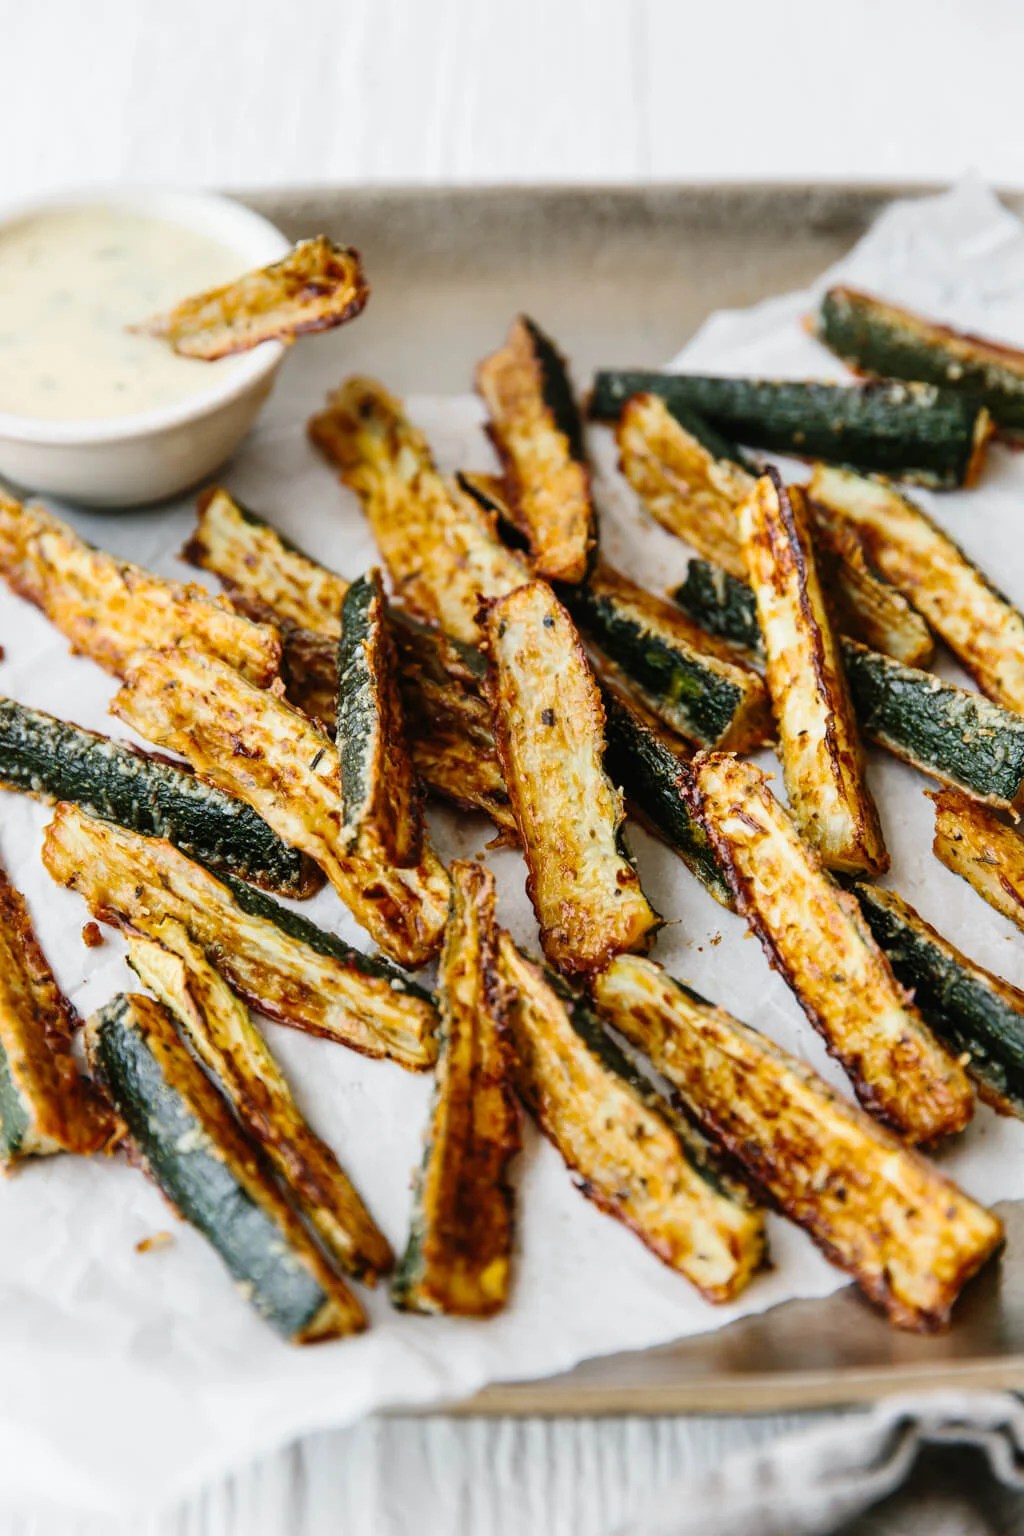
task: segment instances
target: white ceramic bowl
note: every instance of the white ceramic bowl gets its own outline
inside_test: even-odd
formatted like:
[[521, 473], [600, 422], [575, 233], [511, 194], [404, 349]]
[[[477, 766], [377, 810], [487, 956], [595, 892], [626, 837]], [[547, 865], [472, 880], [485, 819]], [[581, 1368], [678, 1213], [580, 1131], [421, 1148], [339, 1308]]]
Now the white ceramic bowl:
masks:
[[[236, 361], [229, 375], [175, 404], [122, 417], [90, 420], [49, 420], [0, 411], [0, 476], [18, 487], [95, 506], [118, 507], [143, 504], [167, 498], [211, 476], [239, 444], [268, 395], [286, 349], [278, 342], [266, 342]], [[240, 204], [214, 194], [167, 191], [100, 191], [47, 198], [0, 210], [0, 225], [36, 212], [92, 206], [111, 207], [153, 217], [203, 234], [238, 252], [240, 273], [281, 258], [290, 244], [273, 224]]]

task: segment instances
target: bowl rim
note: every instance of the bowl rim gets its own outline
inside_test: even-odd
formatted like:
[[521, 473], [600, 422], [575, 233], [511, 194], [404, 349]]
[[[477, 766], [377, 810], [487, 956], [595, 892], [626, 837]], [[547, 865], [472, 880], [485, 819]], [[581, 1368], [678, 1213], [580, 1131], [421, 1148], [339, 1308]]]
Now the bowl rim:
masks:
[[[166, 187], [98, 186], [79, 190], [57, 191], [0, 205], [0, 229], [37, 214], [82, 208], [106, 207], [138, 213], [208, 235], [237, 250], [243, 270], [278, 260], [291, 248], [291, 243], [269, 219], [230, 197], [217, 193]], [[170, 405], [113, 417], [85, 418], [41, 418], [0, 411], [0, 437], [26, 443], [70, 447], [116, 442], [156, 435], [208, 415], [240, 398], [277, 370], [288, 347], [281, 341], [267, 341], [236, 359], [237, 365], [227, 378]]]

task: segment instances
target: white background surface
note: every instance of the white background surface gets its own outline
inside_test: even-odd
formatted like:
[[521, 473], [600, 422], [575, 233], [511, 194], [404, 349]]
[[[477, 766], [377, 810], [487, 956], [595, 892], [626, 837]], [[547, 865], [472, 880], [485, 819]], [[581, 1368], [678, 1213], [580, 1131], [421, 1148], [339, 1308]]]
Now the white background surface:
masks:
[[[1024, 7], [1015, 0], [732, 0], [514, 0], [128, 0], [0, 0], [4, 127], [0, 159], [0, 200], [76, 184], [128, 180], [252, 187], [295, 182], [586, 181], [704, 179], [950, 180], [971, 167], [999, 184], [1024, 185], [1020, 66], [1024, 51]], [[318, 1439], [176, 1512], [132, 1525], [132, 1536], [381, 1536], [600, 1532], [627, 1514], [640, 1493], [786, 1426], [781, 1420], [570, 1424], [387, 1424]], [[0, 1520], [2, 1533], [72, 1533], [68, 1520]]]

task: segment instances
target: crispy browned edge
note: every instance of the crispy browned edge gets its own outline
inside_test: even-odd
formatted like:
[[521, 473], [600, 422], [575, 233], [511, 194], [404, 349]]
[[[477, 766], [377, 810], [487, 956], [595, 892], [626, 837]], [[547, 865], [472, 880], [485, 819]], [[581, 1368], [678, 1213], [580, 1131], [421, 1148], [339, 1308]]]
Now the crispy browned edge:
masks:
[[[568, 438], [546, 397], [544, 376], [527, 316], [521, 315], [514, 318], [503, 345], [479, 363], [475, 373], [475, 385], [489, 412], [488, 432], [503, 467], [502, 482], [509, 511], [529, 545], [536, 573], [549, 579], [577, 583], [584, 578], [597, 538], [589, 471], [585, 463], [574, 455]], [[524, 386], [529, 388], [548, 431], [558, 440], [565, 453], [559, 470], [574, 472], [577, 483], [572, 494], [577, 503], [578, 523], [568, 536], [553, 534], [551, 528], [539, 525], [526, 504], [522, 471], [509, 447], [503, 427], [505, 417], [496, 410], [497, 402], [490, 399], [487, 381], [490, 376], [514, 375], [521, 372]], [[563, 370], [566, 364], [548, 339]], [[568, 545], [560, 551], [558, 545]]]
[[32, 1029], [24, 1032], [28, 1071], [45, 1086], [45, 1105], [33, 1102], [37, 1123], [43, 1110], [48, 1111], [39, 1131], [71, 1153], [89, 1154], [112, 1146], [119, 1136], [119, 1123], [88, 1079], [82, 1076], [71, 1052], [72, 1035], [80, 1022], [76, 1011], [59, 987], [35, 933], [25, 900], [0, 864], [0, 922], [4, 943], [10, 946], [13, 962], [21, 968], [33, 1008]]
[[[487, 1317], [501, 1310], [507, 1300], [514, 1221], [513, 1194], [507, 1166], [522, 1145], [518, 1103], [512, 1087], [512, 1050], [507, 1021], [507, 987], [498, 966], [494, 876], [477, 863], [457, 859], [450, 868], [452, 891], [451, 916], [439, 967], [439, 990], [442, 1038], [448, 1032], [449, 977], [464, 962], [463, 925], [472, 921], [478, 932], [480, 967], [476, 982], [480, 1013], [488, 1015], [485, 1027], [494, 1030], [495, 1058], [487, 1064], [475, 1058], [472, 1081], [464, 1085], [461, 1126], [457, 1132], [468, 1155], [460, 1159], [461, 1180], [453, 1188], [439, 1179], [440, 1209], [431, 1216], [421, 1215], [422, 1276], [411, 1288], [411, 1294], [423, 1293], [433, 1307], [448, 1314]], [[506, 1263], [501, 1291], [489, 1296], [482, 1285], [483, 1271], [501, 1259]], [[461, 1300], [454, 1270], [460, 1270], [477, 1289], [477, 1299], [470, 1306]], [[493, 1097], [501, 1135], [488, 1135], [492, 1119], [488, 1115], [482, 1137], [479, 1123], [487, 1100]], [[437, 1066], [438, 1096], [451, 1089], [442, 1085], [445, 1066], [443, 1050]], [[423, 1194], [427, 1193], [430, 1178], [429, 1155], [423, 1171]], [[432, 1133], [437, 1104], [430, 1115]]]
[[[838, 790], [849, 809], [855, 844], [848, 861], [826, 861], [841, 869], [875, 875], [885, 873], [890, 865], [877, 808], [867, 781], [866, 762], [858, 726], [843, 667], [840, 646], [830, 626], [828, 606], [815, 561], [811, 539], [811, 524], [800, 487], [786, 487], [777, 471], [769, 467], [751, 495], [763, 507], [762, 488], [767, 479], [785, 543], [781, 546], [773, 539], [767, 515], [760, 514], [750, 542], [762, 546], [768, 557], [775, 591], [789, 561], [794, 571], [802, 631], [806, 635], [814, 685], [824, 704], [824, 750], [835, 769]], [[793, 795], [787, 763], [787, 740], [779, 730], [778, 746], [792, 806]], [[773, 670], [770, 656], [765, 670], [770, 694]]]
[[[684, 793], [693, 815], [706, 832], [718, 862], [733, 892], [737, 912], [744, 918], [759, 941], [770, 966], [783, 976], [805, 1014], [823, 1040], [830, 1055], [839, 1060], [861, 1104], [877, 1119], [900, 1134], [903, 1130], [879, 1101], [877, 1089], [834, 1050], [827, 1021], [805, 999], [796, 979], [778, 951], [768, 926], [761, 918], [756, 900], [752, 896], [752, 880], [746, 879], [736, 865], [729, 842], [704, 807], [699, 780], [701, 764], [716, 758], [732, 758], [729, 754], [700, 753], [693, 759], [693, 771], [684, 784]], [[831, 885], [837, 906], [847, 915], [891, 982], [895, 996], [907, 998], [906, 994], [896, 978], [889, 961], [872, 936], [855, 898], [835, 884], [813, 848], [803, 843], [806, 855], [821, 877]], [[973, 1113], [973, 1097], [962, 1068], [936, 1038], [936, 1049], [947, 1057], [951, 1072], [959, 1072], [964, 1081], [963, 1114], [936, 1134], [948, 1135], [964, 1128]], [[770, 794], [765, 781], [764, 792]]]
[[[299, 336], [334, 329], [361, 314], [370, 294], [358, 250], [338, 245], [322, 235], [298, 242], [280, 261], [252, 271], [229, 283], [185, 299], [165, 313], [156, 315], [130, 329], [169, 340], [175, 352], [209, 362], [246, 350], [269, 340], [290, 341]], [[302, 319], [287, 319], [288, 306], [297, 302], [320, 308]]]
[[[521, 588], [485, 605], [486, 633], [485, 647], [491, 660], [484, 689], [491, 705], [496, 747], [527, 867], [526, 888], [534, 909], [537, 866], [517, 803], [509, 770], [513, 749], [507, 713], [502, 704], [490, 636], [492, 628], [501, 622], [501, 608], [525, 589]], [[543, 586], [550, 595], [551, 603], [560, 609], [573, 637], [572, 645], [598, 740], [595, 746], [596, 759], [614, 795], [623, 806], [623, 797], [604, 772], [605, 738], [605, 713], [598, 686], [591, 670], [588, 656], [570, 615], [546, 582], [538, 581], [525, 586]], [[563, 952], [556, 957], [549, 953], [550, 934], [542, 928], [541, 943], [549, 960], [567, 974], [584, 975], [603, 969], [614, 955], [631, 946], [610, 939], [600, 954], [587, 962]], [[648, 902], [652, 921], [636, 947], [649, 948], [662, 921]], [[633, 870], [638, 893], [646, 900], [631, 859], [623, 852], [622, 862]], [[619, 828], [625, 817], [623, 808]]]

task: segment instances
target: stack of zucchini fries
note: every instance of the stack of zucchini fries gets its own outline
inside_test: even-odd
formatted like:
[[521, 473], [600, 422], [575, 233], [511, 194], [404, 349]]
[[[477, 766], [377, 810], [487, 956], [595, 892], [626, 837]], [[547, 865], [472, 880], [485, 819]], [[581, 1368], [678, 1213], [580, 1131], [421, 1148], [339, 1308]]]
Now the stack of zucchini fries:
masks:
[[[1024, 1118], [1024, 994], [972, 962], [887, 886], [884, 829], [867, 780], [865, 738], [936, 779], [936, 855], [1024, 928], [1024, 843], [1009, 819], [1024, 802], [1024, 618], [894, 481], [940, 488], [973, 483], [992, 432], [1024, 429], [1024, 356], [950, 331], [861, 294], [832, 289], [814, 323], [822, 340], [866, 378], [844, 385], [611, 371], [596, 376], [590, 415], [615, 426], [622, 470], [650, 514], [697, 552], [675, 592], [650, 594], [602, 556], [579, 406], [557, 347], [526, 317], [476, 372], [501, 473], [442, 475], [402, 404], [369, 378], [347, 379], [309, 424], [310, 438], [363, 505], [381, 565], [346, 578], [320, 565], [218, 486], [204, 492], [184, 558], [221, 582], [222, 594], [160, 578], [91, 547], [50, 513], [0, 497], [0, 575], [119, 684], [110, 712], [159, 750], [153, 756], [9, 700], [0, 701], [0, 785], [56, 803], [42, 855], [52, 879], [80, 894], [93, 921], [121, 930], [142, 990], [116, 996], [84, 1024], [87, 1076], [69, 1051], [77, 1020], [48, 970], [18, 893], [0, 878], [0, 1157], [126, 1147], [183, 1216], [208, 1238], [251, 1303], [285, 1338], [301, 1343], [360, 1331], [366, 1315], [351, 1282], [389, 1281], [399, 1308], [485, 1318], [505, 1306], [513, 1282], [514, 1183], [522, 1103], [590, 1198], [712, 1302], [733, 1301], [766, 1263], [766, 1208], [794, 1220], [899, 1328], [941, 1328], [964, 1284], [1001, 1244], [1002, 1226], [918, 1151], [964, 1129], [979, 1098]], [[327, 1143], [307, 1123], [251, 1012], [435, 1079], [409, 1233], [399, 1259]], [[623, 835], [627, 811], [668, 845], [721, 905], [742, 915], [846, 1075], [850, 1097], [649, 958], [660, 924]], [[494, 876], [478, 861], [441, 862], [424, 813], [428, 797], [491, 818], [497, 842], [521, 847], [543, 958], [526, 955], [497, 921]], [[366, 955], [276, 899], [309, 897], [326, 879], [378, 950]], [[747, 456], [752, 448], [813, 459], [809, 484], [791, 484]], [[931, 673], [937, 635], [978, 684], [972, 692]], [[772, 743], [781, 765], [786, 805], [747, 754]], [[436, 961], [432, 987], [407, 974]]]

